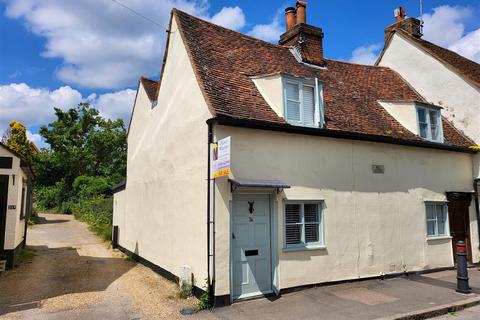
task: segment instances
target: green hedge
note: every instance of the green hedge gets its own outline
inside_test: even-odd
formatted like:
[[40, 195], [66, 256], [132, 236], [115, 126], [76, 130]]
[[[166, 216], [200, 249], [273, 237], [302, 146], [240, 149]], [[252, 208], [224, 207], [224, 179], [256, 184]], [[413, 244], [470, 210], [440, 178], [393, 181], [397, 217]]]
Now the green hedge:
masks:
[[62, 213], [70, 214], [73, 213], [71, 209], [71, 203], [75, 202], [84, 201], [81, 199], [90, 199], [104, 196], [108, 194], [111, 188], [117, 181], [106, 177], [96, 176], [80, 176], [75, 179], [71, 185], [63, 180], [58, 182], [54, 185], [50, 186], [39, 186], [35, 188], [36, 205], [40, 210], [45, 211], [53, 209]]
[[63, 212], [68, 211], [74, 214], [75, 218], [90, 225], [92, 231], [99, 235], [104, 240], [110, 240], [112, 236], [112, 228], [113, 206], [113, 198], [109, 197], [99, 197], [101, 196], [92, 198], [79, 200], [75, 202], [68, 202], [64, 204]]

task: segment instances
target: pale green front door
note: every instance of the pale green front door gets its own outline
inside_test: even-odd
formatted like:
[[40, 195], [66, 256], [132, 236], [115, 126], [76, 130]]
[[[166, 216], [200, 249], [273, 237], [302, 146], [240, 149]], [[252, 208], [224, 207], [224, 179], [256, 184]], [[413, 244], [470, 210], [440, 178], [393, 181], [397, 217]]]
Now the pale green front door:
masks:
[[270, 200], [268, 195], [242, 194], [234, 195], [233, 207], [232, 241], [233, 277], [233, 298], [236, 299], [271, 293], [272, 289], [271, 262], [270, 218]]

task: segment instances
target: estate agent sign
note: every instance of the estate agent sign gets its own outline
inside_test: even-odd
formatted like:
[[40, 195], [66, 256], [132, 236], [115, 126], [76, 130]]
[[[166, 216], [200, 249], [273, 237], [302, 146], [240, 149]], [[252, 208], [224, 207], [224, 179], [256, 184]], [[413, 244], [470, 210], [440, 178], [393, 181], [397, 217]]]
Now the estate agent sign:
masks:
[[217, 178], [227, 176], [231, 173], [230, 164], [231, 137], [227, 137], [211, 145], [211, 171], [213, 178]]

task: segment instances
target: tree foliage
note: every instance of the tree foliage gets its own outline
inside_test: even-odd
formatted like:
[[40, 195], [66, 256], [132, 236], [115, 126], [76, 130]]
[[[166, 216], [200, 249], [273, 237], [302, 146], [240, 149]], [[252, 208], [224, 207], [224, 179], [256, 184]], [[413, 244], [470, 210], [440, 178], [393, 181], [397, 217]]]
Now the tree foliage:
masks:
[[[103, 193], [112, 185], [121, 181], [126, 174], [126, 159], [127, 141], [126, 130], [122, 119], [112, 120], [103, 118], [96, 109], [90, 107], [89, 103], [80, 103], [77, 107], [64, 111], [59, 108], [55, 108], [56, 120], [40, 128], [40, 134], [50, 146], [35, 157], [35, 167], [37, 174], [37, 187], [49, 187], [48, 192], [44, 193], [51, 199], [55, 198], [58, 205], [74, 197], [89, 194], [97, 194], [101, 189]], [[51, 195], [53, 189], [58, 193], [55, 197]], [[97, 188], [93, 185], [97, 183], [102, 184]], [[96, 179], [88, 177], [102, 177]], [[77, 178], [77, 184], [73, 185]]]
[[9, 125], [9, 129], [5, 133], [3, 137], [2, 142], [12, 150], [19, 154], [27, 161], [31, 161], [32, 157], [32, 150], [28, 139], [26, 133], [26, 128], [21, 122], [17, 121], [11, 121]]

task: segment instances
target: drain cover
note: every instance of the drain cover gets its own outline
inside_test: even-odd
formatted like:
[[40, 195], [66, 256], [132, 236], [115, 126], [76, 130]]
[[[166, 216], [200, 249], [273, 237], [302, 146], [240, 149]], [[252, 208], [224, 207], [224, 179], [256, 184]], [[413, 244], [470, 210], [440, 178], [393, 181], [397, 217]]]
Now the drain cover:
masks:
[[184, 308], [180, 310], [180, 313], [183, 315], [190, 315], [194, 314], [194, 309], [192, 308]]

